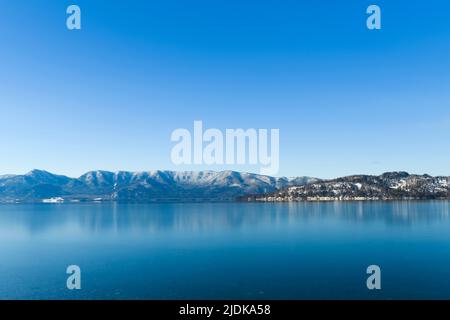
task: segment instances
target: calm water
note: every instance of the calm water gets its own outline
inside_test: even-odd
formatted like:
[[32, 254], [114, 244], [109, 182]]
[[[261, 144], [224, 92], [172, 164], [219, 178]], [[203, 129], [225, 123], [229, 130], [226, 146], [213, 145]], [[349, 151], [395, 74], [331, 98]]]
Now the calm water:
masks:
[[[249, 299], [362, 298], [366, 299], [427, 298], [450, 298], [450, 202], [422, 202], [256, 204], [250, 203], [125, 205], [119, 204], [0, 205], [0, 298], [41, 299], [103, 298], [124, 299]], [[82, 291], [70, 291], [66, 289], [66, 267], [74, 263], [82, 268]], [[372, 264], [378, 264], [382, 270], [382, 290], [374, 292], [366, 289], [366, 267]]]

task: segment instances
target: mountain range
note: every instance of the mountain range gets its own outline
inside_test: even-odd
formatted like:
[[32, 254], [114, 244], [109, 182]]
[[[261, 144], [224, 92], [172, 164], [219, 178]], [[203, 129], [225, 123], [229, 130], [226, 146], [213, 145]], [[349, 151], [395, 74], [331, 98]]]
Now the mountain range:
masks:
[[279, 202], [302, 201], [384, 200], [427, 199], [450, 199], [450, 177], [444, 176], [417, 175], [404, 172], [390, 172], [379, 175], [356, 175], [326, 180], [309, 177], [281, 178], [234, 171], [163, 171], [127, 172], [91, 171], [77, 178], [72, 178], [40, 170], [35, 170], [23, 175], [0, 175], [0, 203], [43, 202], [116, 201], [120, 202], [201, 201], [275, 201]]
[[294, 186], [289, 186], [268, 194], [251, 197], [247, 200], [288, 202], [297, 201], [322, 201], [357, 200], [419, 200], [442, 199], [450, 200], [450, 177], [446, 176], [433, 177], [429, 175], [420, 175], [410, 174], [406, 172], [389, 172], [378, 176], [368, 175], [356, 175], [328, 180], [317, 180], [306, 184]]
[[278, 178], [255, 174], [230, 171], [217, 172], [213, 171], [159, 171], [135, 172], [121, 171], [117, 172], [101, 171], [91, 171], [78, 178], [72, 178], [61, 175], [57, 175], [41, 170], [35, 170], [23, 175], [6, 175], [0, 176], [0, 202], [6, 203], [25, 202], [52, 202], [75, 201], [112, 201], [135, 202], [178, 201], [230, 201], [246, 195], [263, 194], [270, 193], [294, 185], [303, 185], [318, 180], [310, 177]]

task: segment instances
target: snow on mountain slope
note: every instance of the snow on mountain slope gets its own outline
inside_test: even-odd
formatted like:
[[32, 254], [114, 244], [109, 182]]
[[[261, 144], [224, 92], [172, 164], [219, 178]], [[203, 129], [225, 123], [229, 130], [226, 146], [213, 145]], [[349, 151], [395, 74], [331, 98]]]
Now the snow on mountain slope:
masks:
[[266, 201], [303, 201], [307, 200], [311, 201], [348, 200], [395, 200], [418, 199], [450, 199], [450, 186], [449, 188], [450, 177], [432, 177], [428, 175], [411, 175], [405, 172], [389, 172], [378, 176], [362, 175], [358, 175], [329, 180], [322, 180], [301, 185], [293, 186], [278, 190], [271, 194], [264, 195], [256, 198], [255, 200]]
[[95, 199], [125, 201], [163, 201], [168, 200], [172, 201], [193, 200], [232, 200], [244, 195], [268, 193], [291, 185], [305, 183], [316, 180], [308, 177], [290, 178], [277, 178], [249, 173], [230, 171], [217, 172], [213, 171], [161, 171], [129, 172], [125, 171], [113, 172], [99, 170], [88, 172], [76, 179], [52, 174], [46, 171], [34, 170], [24, 175], [4, 176], [0, 177], [0, 201], [4, 202], [25, 201], [39, 201], [50, 198], [61, 197], [71, 200], [88, 200]]

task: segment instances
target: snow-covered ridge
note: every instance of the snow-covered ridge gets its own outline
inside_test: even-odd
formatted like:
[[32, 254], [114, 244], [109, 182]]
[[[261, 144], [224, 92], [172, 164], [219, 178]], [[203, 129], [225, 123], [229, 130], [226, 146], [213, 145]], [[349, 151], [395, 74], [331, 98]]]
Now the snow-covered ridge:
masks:
[[52, 202], [48, 199], [58, 199], [59, 203], [64, 200], [107, 201], [154, 201], [233, 200], [245, 195], [269, 193], [293, 185], [302, 184], [318, 180], [310, 177], [279, 178], [249, 173], [232, 171], [164, 171], [160, 170], [137, 172], [120, 171], [116, 172], [102, 171], [90, 171], [78, 178], [70, 178], [65, 176], [57, 175], [41, 170], [34, 170], [24, 175], [4, 176], [0, 178], [0, 202], [6, 202], [41, 201]]
[[450, 177], [438, 176], [440, 177], [434, 177], [427, 175], [414, 175], [404, 172], [389, 172], [379, 176], [363, 175], [350, 176], [331, 180], [322, 180], [303, 185], [293, 186], [289, 186], [285, 188], [263, 196], [255, 197], [254, 200], [265, 201], [328, 201], [351, 200], [387, 200], [410, 199], [450, 199]]

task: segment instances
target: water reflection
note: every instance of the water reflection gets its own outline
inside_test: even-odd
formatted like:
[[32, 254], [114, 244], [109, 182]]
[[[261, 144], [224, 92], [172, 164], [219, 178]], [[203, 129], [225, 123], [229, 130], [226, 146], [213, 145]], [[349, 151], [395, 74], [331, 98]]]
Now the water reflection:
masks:
[[119, 204], [115, 203], [101, 204], [17, 205], [0, 205], [0, 230], [10, 230], [16, 228], [20, 228], [31, 234], [45, 232], [51, 229], [57, 229], [69, 225], [90, 233], [115, 232], [196, 232], [264, 226], [269, 227], [284, 224], [301, 224], [310, 221], [333, 220], [350, 223], [368, 223], [379, 222], [389, 226], [410, 226], [419, 222], [423, 224], [449, 220], [449, 211], [450, 201], [430, 201], [426, 202], [412, 201], [402, 202], [340, 202], [318, 203], [219, 203], [163, 204]]

